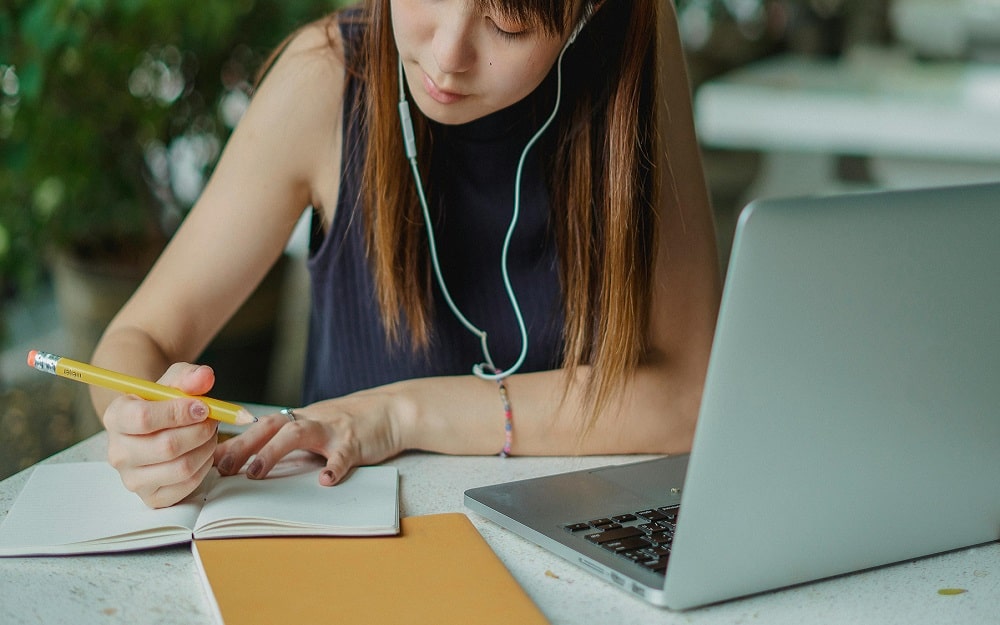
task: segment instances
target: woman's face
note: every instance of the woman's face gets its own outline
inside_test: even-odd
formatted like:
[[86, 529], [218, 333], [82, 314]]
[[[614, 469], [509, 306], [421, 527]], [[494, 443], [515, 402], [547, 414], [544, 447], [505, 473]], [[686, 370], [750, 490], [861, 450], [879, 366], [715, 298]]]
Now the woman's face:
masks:
[[506, 107], [524, 98], [540, 84], [554, 64], [566, 37], [547, 33], [542, 28], [513, 22], [498, 15], [479, 10], [473, 0], [390, 0], [393, 29], [411, 99], [428, 118], [443, 124], [459, 124], [474, 120]]

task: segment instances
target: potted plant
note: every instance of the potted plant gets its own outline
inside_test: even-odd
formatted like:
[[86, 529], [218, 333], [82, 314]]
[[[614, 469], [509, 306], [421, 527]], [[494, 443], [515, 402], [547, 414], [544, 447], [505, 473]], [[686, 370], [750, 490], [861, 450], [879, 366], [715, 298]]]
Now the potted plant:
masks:
[[27, 293], [38, 281], [51, 278], [68, 335], [78, 341], [74, 356], [86, 359], [107, 321], [131, 293], [198, 196], [221, 148], [245, 107], [260, 62], [295, 26], [319, 17], [339, 4], [333, 0], [260, 0], [242, 3], [222, 0], [13, 0], [0, 10], [0, 297]]

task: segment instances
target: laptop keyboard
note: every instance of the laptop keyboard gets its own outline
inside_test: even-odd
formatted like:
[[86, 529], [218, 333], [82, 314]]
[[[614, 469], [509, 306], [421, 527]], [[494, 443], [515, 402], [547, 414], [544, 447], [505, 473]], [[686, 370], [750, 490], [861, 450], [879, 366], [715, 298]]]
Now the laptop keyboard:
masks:
[[564, 529], [620, 556], [661, 575], [665, 573], [679, 513], [679, 506], [666, 506], [562, 525]]

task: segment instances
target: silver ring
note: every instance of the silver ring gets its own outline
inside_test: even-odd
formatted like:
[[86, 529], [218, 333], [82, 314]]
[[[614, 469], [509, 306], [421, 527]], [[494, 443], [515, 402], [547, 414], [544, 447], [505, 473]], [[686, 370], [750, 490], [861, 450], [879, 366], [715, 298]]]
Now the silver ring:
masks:
[[289, 422], [296, 422], [296, 416], [291, 408], [285, 408], [280, 410], [280, 413], [288, 418]]

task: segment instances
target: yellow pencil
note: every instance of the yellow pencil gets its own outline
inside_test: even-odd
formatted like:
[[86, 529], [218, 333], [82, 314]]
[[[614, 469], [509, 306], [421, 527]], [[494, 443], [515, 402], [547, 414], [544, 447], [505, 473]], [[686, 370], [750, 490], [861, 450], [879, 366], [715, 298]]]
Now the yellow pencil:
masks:
[[[128, 394], [132, 394], [147, 400], [164, 400], [177, 398], [192, 397], [177, 389], [49, 353], [31, 350], [28, 355], [28, 365], [38, 370], [88, 384], [94, 385]], [[249, 411], [238, 405], [203, 396], [198, 396], [209, 408], [209, 418], [235, 425], [246, 425], [257, 420]]]

